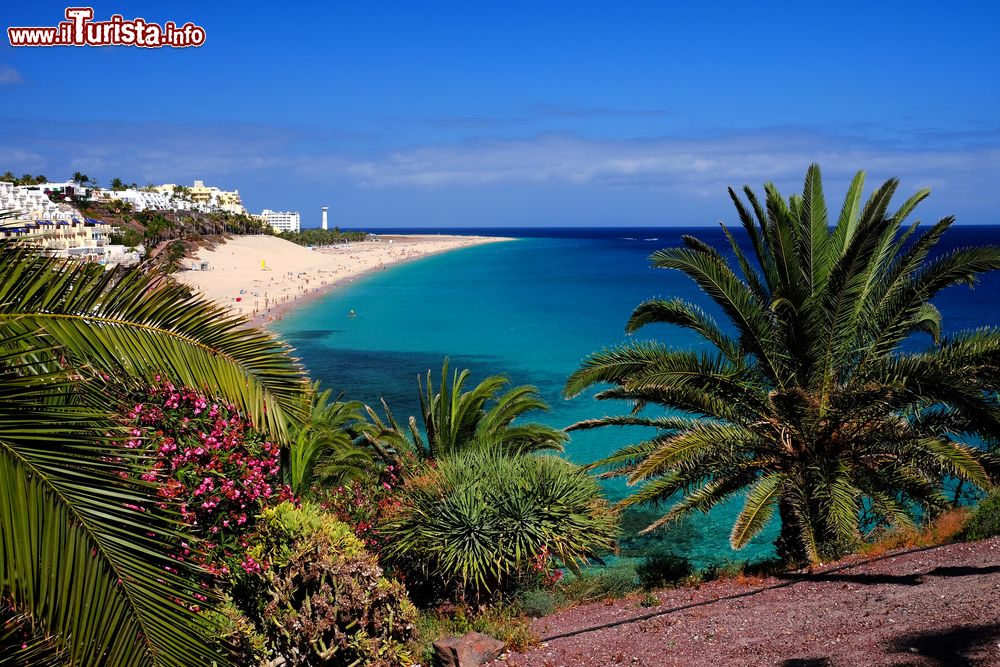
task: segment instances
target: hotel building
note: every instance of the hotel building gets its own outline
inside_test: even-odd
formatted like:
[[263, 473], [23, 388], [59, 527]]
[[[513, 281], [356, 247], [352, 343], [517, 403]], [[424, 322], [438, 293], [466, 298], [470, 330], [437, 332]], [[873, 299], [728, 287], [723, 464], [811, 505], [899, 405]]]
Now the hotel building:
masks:
[[269, 209], [264, 209], [261, 215], [261, 219], [275, 230], [281, 232], [300, 232], [300, 212], [287, 212], [273, 211]]

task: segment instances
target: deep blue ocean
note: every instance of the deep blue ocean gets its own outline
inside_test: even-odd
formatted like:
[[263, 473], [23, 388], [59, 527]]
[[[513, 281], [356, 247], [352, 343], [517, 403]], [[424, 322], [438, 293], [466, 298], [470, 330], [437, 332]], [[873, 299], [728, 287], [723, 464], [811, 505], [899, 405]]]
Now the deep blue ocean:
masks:
[[[690, 299], [721, 319], [713, 304], [681, 273], [650, 268], [648, 258], [654, 251], [679, 244], [683, 234], [693, 234], [723, 250], [728, 246], [718, 227], [671, 228], [429, 229], [378, 229], [370, 232], [466, 234], [517, 237], [514, 241], [473, 247], [418, 260], [371, 275], [290, 312], [274, 329], [295, 347], [314, 378], [346, 397], [377, 406], [383, 397], [401, 422], [418, 411], [416, 377], [432, 369], [437, 386], [443, 359], [450, 356], [452, 368], [469, 368], [474, 382], [490, 374], [506, 373], [514, 384], [534, 384], [553, 409], [537, 419], [560, 427], [606, 414], [624, 414], [627, 406], [595, 401], [590, 394], [565, 401], [560, 393], [567, 377], [589, 353], [629, 340], [622, 330], [630, 313], [641, 301], [658, 296]], [[635, 556], [653, 549], [667, 549], [700, 563], [770, 556], [774, 531], [767, 531], [738, 554], [728, 547], [728, 534], [739, 505], [729, 504], [644, 540], [625, 539], [623, 554]], [[1000, 323], [1000, 274], [990, 274], [974, 288], [952, 287], [936, 299], [946, 332]], [[608, 429], [574, 434], [565, 455], [575, 462], [588, 463], [645, 435], [638, 430]], [[939, 245], [939, 253], [961, 246], [1000, 242], [1000, 226], [954, 226]], [[674, 327], [650, 326], [638, 338], [655, 338], [673, 347], [688, 348], [699, 345], [694, 335]], [[605, 490], [614, 501], [628, 491], [623, 483], [608, 483]], [[630, 519], [636, 526], [658, 515], [653, 511]], [[909, 346], [919, 348], [926, 341], [914, 340]]]

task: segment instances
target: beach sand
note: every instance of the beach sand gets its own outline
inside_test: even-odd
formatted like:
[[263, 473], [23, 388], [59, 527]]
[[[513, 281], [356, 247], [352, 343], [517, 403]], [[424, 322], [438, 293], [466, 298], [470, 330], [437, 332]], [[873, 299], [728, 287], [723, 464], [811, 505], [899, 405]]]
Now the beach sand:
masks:
[[[384, 269], [395, 264], [455, 249], [511, 239], [495, 237], [428, 235], [383, 235], [376, 241], [367, 241], [311, 250], [272, 236], [234, 236], [211, 250], [199, 249], [194, 258], [182, 261], [183, 268], [174, 278], [234, 313], [251, 317], [256, 325], [265, 325], [279, 319], [291, 307], [353, 281], [370, 272]], [[191, 266], [200, 267], [204, 262], [207, 270], [190, 270]]]

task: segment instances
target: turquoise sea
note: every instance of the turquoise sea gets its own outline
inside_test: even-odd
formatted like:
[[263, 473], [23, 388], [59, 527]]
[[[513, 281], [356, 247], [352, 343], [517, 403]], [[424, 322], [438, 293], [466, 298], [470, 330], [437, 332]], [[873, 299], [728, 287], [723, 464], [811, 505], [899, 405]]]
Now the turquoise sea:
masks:
[[[628, 340], [622, 329], [632, 309], [645, 299], [658, 296], [687, 298], [718, 314], [693, 283], [678, 273], [650, 268], [647, 257], [656, 250], [678, 244], [682, 234], [691, 234], [724, 249], [724, 238], [717, 228], [635, 228], [559, 229], [368, 230], [380, 232], [475, 234], [518, 237], [513, 241], [473, 247], [422, 259], [379, 272], [290, 312], [274, 329], [294, 346], [314, 378], [348, 397], [376, 406], [383, 397], [400, 421], [418, 412], [416, 377], [431, 368], [438, 384], [442, 359], [450, 357], [453, 368], [470, 368], [474, 382], [490, 374], [506, 373], [514, 384], [535, 384], [553, 409], [538, 419], [562, 427], [583, 419], [626, 412], [626, 406], [594, 401], [591, 395], [564, 400], [560, 392], [567, 377], [587, 354]], [[768, 532], [737, 554], [728, 547], [728, 534], [737, 506], [725, 506], [647, 539], [624, 541], [623, 552], [626, 556], [663, 548], [690, 557], [698, 564], [769, 556], [774, 533]], [[1000, 275], [989, 275], [975, 289], [951, 288], [937, 300], [947, 331], [1000, 323]], [[618, 429], [574, 434], [565, 455], [573, 461], [587, 463], [642, 436], [638, 430]], [[941, 245], [941, 252], [959, 246], [1000, 242], [1000, 226], [953, 227]], [[680, 329], [650, 326], [642, 334], [681, 348], [697, 345], [695, 337]], [[616, 481], [605, 488], [612, 499], [620, 498], [628, 489]], [[634, 516], [636, 525], [657, 515]]]

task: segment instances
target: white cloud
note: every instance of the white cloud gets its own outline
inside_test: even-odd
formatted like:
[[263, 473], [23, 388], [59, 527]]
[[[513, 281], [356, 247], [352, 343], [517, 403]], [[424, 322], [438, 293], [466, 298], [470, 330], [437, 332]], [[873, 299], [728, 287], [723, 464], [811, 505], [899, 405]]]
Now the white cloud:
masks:
[[768, 179], [788, 188], [797, 187], [808, 164], [818, 161], [827, 175], [837, 180], [849, 178], [857, 169], [864, 169], [879, 179], [898, 175], [909, 188], [948, 181], [954, 185], [971, 178], [969, 186], [1000, 177], [1000, 146], [987, 142], [977, 147], [924, 147], [876, 142], [867, 139], [788, 130], [773, 130], [701, 137], [664, 137], [621, 141], [550, 135], [521, 139], [481, 141], [425, 146], [397, 152], [376, 158], [345, 163], [341, 160], [302, 165], [299, 171], [317, 178], [337, 173], [367, 188], [411, 187], [426, 188], [461, 187], [500, 184], [562, 184], [609, 188], [634, 187], [664, 189], [688, 195], [718, 197], [727, 185], [741, 186], [746, 183], [757, 186]]
[[689, 199], [718, 199], [728, 186], [759, 185], [770, 179], [786, 192], [799, 189], [807, 164], [819, 162], [832, 192], [843, 187], [857, 168], [869, 171], [871, 184], [893, 175], [902, 179], [904, 192], [927, 186], [946, 193], [949, 201], [986, 207], [1000, 175], [1000, 132], [987, 128], [972, 133], [915, 132], [907, 137], [869, 129], [863, 134], [840, 134], [790, 127], [684, 136], [608, 139], [554, 133], [514, 138], [488, 138], [410, 147], [390, 151], [374, 149], [361, 156], [342, 147], [364, 145], [368, 139], [324, 128], [232, 123], [207, 124], [8, 120], [0, 126], [0, 167], [63, 175], [78, 170], [107, 179], [116, 176], [143, 183], [206, 178], [228, 187], [238, 187], [240, 179], [264, 178], [277, 184], [295, 181], [325, 186], [437, 190], [501, 186], [552, 186], [598, 189], [647, 189]]
[[15, 69], [9, 65], [0, 63], [0, 85], [9, 85], [22, 83], [23, 79], [20, 73]]

